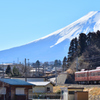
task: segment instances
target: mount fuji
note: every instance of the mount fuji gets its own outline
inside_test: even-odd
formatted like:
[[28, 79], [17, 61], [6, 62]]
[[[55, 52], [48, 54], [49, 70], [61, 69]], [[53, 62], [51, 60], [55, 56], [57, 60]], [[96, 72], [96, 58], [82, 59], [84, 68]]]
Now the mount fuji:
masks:
[[64, 56], [67, 56], [68, 48], [69, 48], [70, 40], [75, 37], [79, 37], [77, 36], [81, 33], [86, 33], [94, 31], [95, 33], [98, 30], [100, 30], [100, 11], [94, 11], [90, 12], [86, 15], [74, 22], [67, 26], [52, 33], [46, 36], [39, 39], [33, 41], [27, 44], [17, 47], [16, 47], [9, 49], [1, 51], [0, 52], [0, 62], [12, 62], [17, 60], [18, 57], [20, 61], [22, 61], [26, 58], [31, 60], [30, 61], [36, 62], [34, 61], [38, 60], [43, 62], [44, 61], [55, 61], [53, 60], [58, 59], [63, 60]]

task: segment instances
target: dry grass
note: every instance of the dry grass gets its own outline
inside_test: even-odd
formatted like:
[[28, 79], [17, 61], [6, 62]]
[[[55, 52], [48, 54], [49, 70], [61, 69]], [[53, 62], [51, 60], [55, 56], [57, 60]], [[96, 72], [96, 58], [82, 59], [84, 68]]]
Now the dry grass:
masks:
[[70, 74], [74, 74], [73, 73], [72, 69], [69, 68], [66, 72]]
[[95, 87], [91, 88], [85, 88], [84, 91], [88, 91], [89, 95], [100, 95], [100, 88], [98, 87]]
[[89, 100], [100, 100], [100, 88], [98, 87], [94, 87], [92, 88], [85, 88], [84, 91], [88, 91], [88, 94]]
[[61, 90], [60, 88], [66, 87], [68, 86], [54, 86], [53, 89], [54, 94], [55, 93]]
[[[88, 94], [89, 100], [100, 100], [100, 98], [98, 99], [93, 99], [97, 97], [95, 96], [100, 96], [100, 87], [88, 87], [90, 88], [86, 88], [82, 91], [88, 91]], [[68, 86], [62, 86], [58, 85], [60, 86], [54, 86], [53, 88], [53, 92], [56, 93], [62, 89], [59, 88], [63, 88]], [[91, 97], [92, 97], [92, 98], [91, 99]]]

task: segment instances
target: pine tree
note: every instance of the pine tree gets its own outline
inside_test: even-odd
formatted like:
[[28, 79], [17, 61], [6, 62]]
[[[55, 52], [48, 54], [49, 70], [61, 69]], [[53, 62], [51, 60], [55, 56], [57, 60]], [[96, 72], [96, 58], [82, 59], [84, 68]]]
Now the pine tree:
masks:
[[79, 35], [79, 38], [78, 43], [79, 41], [78, 49], [79, 51], [78, 52], [80, 56], [84, 51], [87, 45], [87, 41], [86, 43], [87, 39], [87, 38], [86, 34], [82, 33]]
[[58, 65], [61, 66], [61, 60], [58, 60]]
[[77, 51], [78, 43], [78, 41], [76, 37], [75, 36], [74, 43], [75, 53]]
[[62, 67], [64, 72], [67, 68], [66, 69], [67, 65], [66, 67], [67, 60], [66, 55], [63, 60], [63, 64]]
[[73, 58], [72, 57], [74, 53], [74, 39], [72, 39], [70, 43], [70, 45], [68, 55], [68, 61], [72, 61]]
[[54, 66], [57, 67], [58, 66], [58, 62], [57, 58], [54, 62]]
[[68, 60], [69, 62], [73, 60], [77, 50], [78, 42], [77, 38], [75, 38], [71, 40], [69, 49], [68, 56]]
[[96, 35], [96, 33], [94, 32], [89, 32], [87, 35], [87, 45], [93, 45], [91, 44], [95, 43]]
[[8, 65], [6, 70], [6, 74], [11, 74], [11, 69], [10, 65]]

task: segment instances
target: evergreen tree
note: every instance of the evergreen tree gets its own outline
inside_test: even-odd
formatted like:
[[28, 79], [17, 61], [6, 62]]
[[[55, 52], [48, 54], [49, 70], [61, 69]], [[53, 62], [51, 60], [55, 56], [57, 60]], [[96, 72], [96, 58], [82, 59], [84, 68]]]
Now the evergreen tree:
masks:
[[57, 60], [57, 58], [54, 62], [54, 66], [57, 67], [61, 66], [61, 60]]
[[87, 45], [91, 45], [91, 44], [95, 43], [96, 35], [96, 33], [94, 32], [89, 32], [87, 35]]
[[78, 45], [78, 41], [76, 37], [75, 36], [74, 42], [74, 46], [75, 50], [74, 50], [76, 53]]
[[86, 43], [87, 39], [87, 38], [86, 34], [82, 33], [79, 35], [79, 38], [78, 43], [79, 41], [78, 49], [79, 51], [78, 52], [80, 56], [84, 51], [87, 45], [87, 41]]
[[10, 65], [8, 65], [6, 70], [6, 74], [11, 74], [11, 69]]
[[44, 62], [43, 66], [47, 66], [45, 67], [49, 66], [48, 62]]
[[58, 65], [61, 66], [61, 60], [58, 60]]
[[74, 39], [72, 39], [70, 43], [70, 45], [68, 55], [68, 61], [72, 61], [72, 57], [74, 53]]
[[14, 65], [13, 70], [13, 76], [19, 76], [19, 72], [18, 67], [17, 69]]
[[66, 67], [67, 60], [66, 55], [63, 60], [63, 64], [62, 67], [64, 72], [67, 68], [66, 69], [67, 65]]
[[38, 69], [38, 74], [39, 76], [39, 71], [40, 63], [38, 59], [36, 62], [36, 74], [37, 72], [37, 67]]
[[96, 46], [100, 48], [100, 33], [99, 29], [96, 33], [96, 38], [95, 41], [96, 39], [95, 45], [96, 43]]
[[96, 33], [98, 38], [100, 39], [100, 32], [99, 29]]
[[75, 38], [71, 40], [69, 49], [68, 56], [68, 62], [72, 61], [74, 58], [74, 56], [77, 50], [78, 43], [77, 38]]
[[54, 66], [57, 67], [58, 66], [58, 62], [57, 58], [54, 62]]

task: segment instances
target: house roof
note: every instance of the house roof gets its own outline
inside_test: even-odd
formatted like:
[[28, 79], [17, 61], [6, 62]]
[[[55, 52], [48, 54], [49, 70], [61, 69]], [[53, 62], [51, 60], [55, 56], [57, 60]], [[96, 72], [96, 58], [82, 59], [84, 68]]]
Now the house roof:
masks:
[[4, 79], [6, 78], [2, 79], [4, 78], [0, 79], [0, 81], [1, 81], [8, 84], [13, 85], [25, 85], [36, 86], [33, 84], [29, 83], [22, 80], [16, 79]]
[[69, 86], [68, 89], [84, 89], [84, 87], [73, 87]]
[[46, 81], [40, 82], [31, 82], [29, 81], [27, 82], [35, 85], [38, 86], [45, 86], [49, 84], [51, 82], [44, 82]]

